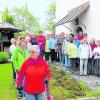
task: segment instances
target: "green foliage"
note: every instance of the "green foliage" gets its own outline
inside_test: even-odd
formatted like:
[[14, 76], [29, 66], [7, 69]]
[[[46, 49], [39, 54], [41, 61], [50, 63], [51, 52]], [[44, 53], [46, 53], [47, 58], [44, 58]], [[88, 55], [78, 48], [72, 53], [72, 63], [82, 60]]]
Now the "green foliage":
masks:
[[88, 92], [92, 91], [86, 86], [87, 85], [83, 83], [79, 83], [73, 79], [71, 73], [67, 73], [63, 74], [61, 73], [65, 73], [60, 69], [56, 68], [56, 66], [52, 65], [50, 67], [52, 71], [52, 77], [49, 83], [50, 83], [50, 87], [51, 93], [55, 99], [53, 100], [61, 100], [59, 99], [60, 97], [64, 99], [62, 100], [66, 100], [66, 98], [69, 100], [68, 98], [75, 98], [82, 97], [87, 95], [87, 91]]
[[15, 16], [14, 15], [15, 25], [21, 29], [22, 29], [26, 32], [33, 32], [31, 33], [35, 32], [33, 33], [39, 33], [37, 32], [41, 29], [38, 18], [37, 18], [33, 15], [31, 13], [28, 9], [27, 4], [26, 5], [20, 8], [14, 7], [13, 12]]
[[87, 87], [87, 86], [84, 82], [80, 82], [79, 85], [82, 89]]
[[7, 61], [8, 59], [8, 53], [6, 52], [0, 52], [0, 61]]
[[50, 84], [52, 85], [56, 84], [57, 81], [53, 78], [50, 80]]
[[52, 18], [55, 18], [55, 14], [56, 10], [55, 2], [51, 3], [47, 12], [50, 17], [52, 14]]
[[99, 96], [100, 98], [100, 90], [95, 90], [97, 91], [93, 91], [87, 92], [87, 95], [85, 96], [90, 97], [98, 97]]
[[25, 38], [26, 37], [26, 33], [24, 32], [20, 32], [22, 33], [14, 33], [14, 38], [17, 38], [19, 36]]
[[52, 2], [49, 7], [47, 11], [47, 17], [48, 15], [47, 20], [45, 23], [45, 28], [46, 30], [51, 32], [55, 32], [55, 28], [53, 26], [55, 25], [55, 21], [56, 17], [55, 14], [56, 10], [56, 6], [55, 2]]
[[13, 24], [14, 24], [14, 18], [13, 17], [8, 10], [9, 9], [5, 9], [5, 10], [2, 17], [3, 22], [7, 22]]
[[60, 95], [68, 96], [69, 95], [69, 91], [65, 89], [61, 86], [55, 86], [51, 89], [51, 93], [54, 97], [57, 96], [62, 96]]
[[14, 38], [16, 38], [20, 35], [18, 33], [14, 33]]

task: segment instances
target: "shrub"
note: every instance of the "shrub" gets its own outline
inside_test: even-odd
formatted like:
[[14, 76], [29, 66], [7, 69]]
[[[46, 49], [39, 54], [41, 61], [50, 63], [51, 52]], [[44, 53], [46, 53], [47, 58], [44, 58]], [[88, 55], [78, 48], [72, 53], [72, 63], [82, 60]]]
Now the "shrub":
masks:
[[80, 82], [79, 85], [81, 89], [88, 87], [87, 86], [84, 82]]
[[0, 52], [0, 61], [3, 62], [7, 61], [8, 59], [8, 53], [6, 52]]

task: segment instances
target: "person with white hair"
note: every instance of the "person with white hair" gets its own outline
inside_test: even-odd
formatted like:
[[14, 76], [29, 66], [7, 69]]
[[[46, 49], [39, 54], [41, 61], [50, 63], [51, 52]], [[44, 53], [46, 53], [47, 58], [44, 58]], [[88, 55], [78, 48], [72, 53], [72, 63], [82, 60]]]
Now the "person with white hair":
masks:
[[79, 59], [80, 57], [80, 75], [82, 76], [83, 75], [87, 75], [87, 69], [88, 59], [91, 58], [92, 58], [92, 52], [91, 48], [86, 39], [84, 39], [83, 38], [82, 43], [79, 47], [78, 54]]
[[10, 51], [10, 55], [12, 56], [16, 49], [16, 42], [15, 38], [13, 38], [9, 41], [11, 42]]
[[27, 36], [25, 39], [25, 40], [27, 44], [27, 49], [30, 50], [31, 46], [32, 46], [30, 41], [30, 37]]
[[38, 45], [32, 45], [30, 49], [30, 55], [29, 59], [26, 60], [23, 64], [20, 70], [19, 71], [17, 81], [17, 87], [21, 87], [22, 85], [23, 77], [24, 79], [24, 90], [26, 93], [26, 99], [29, 100], [43, 100], [42, 95], [43, 91], [44, 93], [45, 87], [45, 81], [46, 79], [46, 83], [50, 78], [51, 74], [50, 75], [50, 70], [47, 63], [46, 62], [40, 55], [40, 49]]

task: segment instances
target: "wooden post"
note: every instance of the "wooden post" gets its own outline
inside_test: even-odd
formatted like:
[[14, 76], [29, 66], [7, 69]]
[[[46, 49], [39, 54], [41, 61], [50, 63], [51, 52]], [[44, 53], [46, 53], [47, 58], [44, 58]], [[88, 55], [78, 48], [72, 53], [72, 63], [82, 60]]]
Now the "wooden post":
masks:
[[0, 31], [1, 37], [1, 42], [0, 40], [1, 44], [1, 51], [3, 51], [3, 42], [2, 37], [2, 33]]

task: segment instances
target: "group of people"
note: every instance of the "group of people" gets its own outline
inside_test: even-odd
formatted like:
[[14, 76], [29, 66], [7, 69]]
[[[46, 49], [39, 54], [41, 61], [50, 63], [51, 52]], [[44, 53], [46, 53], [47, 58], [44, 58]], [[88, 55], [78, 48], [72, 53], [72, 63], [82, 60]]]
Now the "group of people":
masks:
[[[45, 90], [45, 87], [49, 80], [51, 75], [50, 69], [47, 63], [43, 58], [42, 55], [43, 55], [41, 50], [42, 46], [40, 46], [41, 43], [40, 42], [41, 40], [37, 42], [33, 37], [32, 37], [32, 41], [29, 36], [29, 34], [24, 38], [20, 38], [16, 39], [12, 38], [11, 40], [11, 44], [10, 49], [11, 60], [13, 63], [15, 71], [14, 77], [16, 82], [17, 88], [19, 93], [19, 97], [22, 98], [24, 96], [26, 96], [26, 99], [29, 100], [43, 100], [42, 94]], [[37, 41], [38, 39], [40, 37], [37, 37]], [[32, 42], [32, 45], [30, 41], [30, 39]], [[33, 40], [34, 39], [34, 42]]]
[[[94, 39], [88, 40], [88, 36], [87, 34], [82, 32], [83, 31], [78, 31], [76, 35], [75, 35], [71, 33], [66, 34], [63, 32], [57, 35], [54, 34], [54, 33], [43, 35], [42, 31], [39, 31], [39, 32], [38, 36], [34, 36], [34, 34], [31, 35], [27, 33], [25, 38], [20, 37], [20, 36], [16, 39], [11, 39], [11, 41], [10, 52], [12, 61], [16, 70], [19, 71], [18, 78], [18, 84], [19, 86], [22, 82], [22, 80], [25, 73], [26, 78], [25, 85], [25, 91], [28, 91], [31, 95], [31, 93], [35, 94], [33, 93], [37, 94], [38, 92], [35, 93], [34, 90], [32, 90], [33, 92], [29, 92], [30, 91], [32, 87], [31, 86], [36, 85], [37, 81], [41, 83], [43, 86], [44, 84], [41, 79], [50, 79], [50, 71], [46, 62], [47, 62], [50, 62], [55, 64], [56, 62], [61, 64], [61, 65], [66, 67], [66, 69], [68, 69], [73, 72], [77, 71], [79, 68], [80, 72], [79, 75], [86, 75], [91, 74], [100, 76], [100, 40], [96, 40]], [[41, 90], [39, 93], [43, 92], [44, 87], [42, 87], [42, 91], [38, 86], [38, 88], [35, 90], [40, 89]], [[35, 82], [36, 83], [27, 82], [29, 79], [29, 81], [34, 80]], [[45, 75], [44, 71], [46, 71], [46, 77], [44, 77]], [[34, 72], [34, 77], [31, 77], [31, 76]], [[41, 68], [39, 69], [35, 69], [35, 65], [37, 68]], [[36, 73], [38, 74], [40, 75], [36, 75]], [[45, 61], [44, 59], [42, 58], [45, 58]], [[35, 70], [33, 71], [32, 71], [33, 69]], [[32, 96], [28, 97], [30, 98]], [[27, 99], [30, 100], [32, 100], [31, 99]], [[27, 85], [30, 84], [32, 85]], [[35, 76], [35, 80], [34, 78]], [[35, 100], [34, 98], [33, 100]], [[41, 100], [40, 98], [39, 100]], [[37, 77], [37, 80], [36, 79]]]
[[95, 75], [100, 76], [100, 40], [96, 40], [94, 39], [88, 40], [88, 36], [87, 33], [82, 34], [84, 33], [82, 31], [78, 31], [76, 35], [72, 34], [66, 34], [66, 36], [64, 36], [64, 32], [63, 34], [62, 32], [56, 40], [55, 51], [56, 53], [54, 54], [58, 56], [55, 57], [57, 57], [57, 61], [61, 60], [59, 61], [64, 64], [67, 69], [69, 68], [72, 72], [76, 72], [79, 69], [80, 70], [79, 75]]

